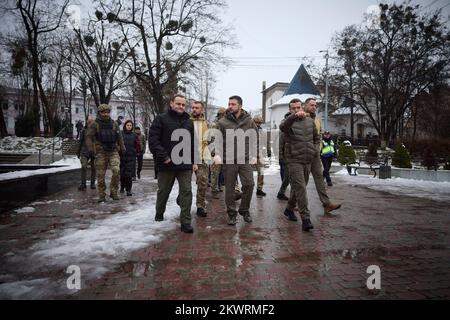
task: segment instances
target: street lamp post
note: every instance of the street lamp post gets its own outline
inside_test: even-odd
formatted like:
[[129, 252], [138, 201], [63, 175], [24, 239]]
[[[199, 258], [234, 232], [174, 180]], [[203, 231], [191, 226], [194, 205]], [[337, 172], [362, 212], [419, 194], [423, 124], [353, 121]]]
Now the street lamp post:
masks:
[[329, 55], [328, 50], [323, 50], [318, 52], [325, 52], [326, 63], [325, 72], [326, 72], [325, 77], [326, 77], [325, 80], [326, 84], [325, 85], [325, 109], [324, 126], [324, 130], [327, 131], [328, 129], [328, 88], [329, 84], [328, 75], [328, 65]]

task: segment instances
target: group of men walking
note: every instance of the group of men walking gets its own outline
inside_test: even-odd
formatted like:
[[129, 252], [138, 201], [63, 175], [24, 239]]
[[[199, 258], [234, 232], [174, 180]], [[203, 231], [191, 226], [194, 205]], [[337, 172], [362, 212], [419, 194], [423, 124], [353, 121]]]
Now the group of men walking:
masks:
[[[192, 174], [195, 173], [197, 182], [196, 213], [199, 217], [207, 217], [206, 198], [209, 178], [211, 174], [211, 193], [215, 199], [221, 190], [220, 177], [223, 173], [225, 189], [225, 202], [228, 220], [228, 225], [236, 225], [239, 214], [247, 224], [252, 222], [250, 207], [255, 185], [253, 175], [255, 168], [258, 174], [256, 196], [267, 196], [263, 189], [264, 178], [263, 173], [264, 161], [261, 125], [263, 121], [261, 117], [252, 118], [244, 108], [241, 96], [230, 96], [227, 109], [220, 108], [215, 123], [210, 125], [205, 118], [205, 107], [202, 101], [196, 101], [191, 105], [192, 111], [190, 115], [186, 111], [186, 99], [183, 95], [177, 94], [171, 98], [168, 111], [155, 117], [148, 134], [148, 144], [154, 160], [158, 186], [155, 217], [155, 221], [163, 221], [168, 199], [175, 181], [179, 183], [179, 192], [177, 202], [181, 209], [180, 219], [182, 232], [193, 233], [191, 222], [192, 190], [191, 186]], [[328, 172], [334, 152], [332, 144], [326, 131], [323, 143], [320, 134], [320, 121], [315, 117], [316, 102], [313, 98], [305, 101], [304, 110], [300, 100], [294, 98], [289, 104], [289, 112], [280, 125], [280, 163], [282, 182], [277, 198], [288, 201], [284, 214], [290, 221], [298, 221], [293, 210], [298, 209], [301, 217], [303, 230], [308, 231], [313, 228], [310, 217], [306, 187], [311, 172], [326, 214], [339, 208], [341, 204], [333, 204], [327, 194], [324, 183], [324, 177], [331, 186], [331, 181]], [[145, 150], [145, 144], [139, 130], [133, 132], [133, 123], [129, 121], [125, 122], [122, 134], [117, 124], [110, 117], [110, 107], [106, 105], [99, 105], [97, 120], [88, 119], [87, 127], [80, 135], [80, 159], [83, 165], [82, 174], [82, 186], [86, 187], [86, 169], [84, 164], [95, 159], [95, 164], [91, 173], [91, 188], [95, 188], [95, 174], [98, 181], [99, 202], [105, 201], [106, 193], [105, 176], [106, 168], [110, 167], [112, 171], [110, 190], [110, 198], [117, 200], [118, 185], [120, 180], [127, 191], [127, 195], [131, 195], [131, 175], [135, 173], [136, 156], [138, 160], [138, 178], [142, 167], [142, 155]], [[286, 188], [291, 183], [291, 192], [289, 197], [285, 196]], [[239, 133], [244, 133], [244, 138], [239, 140]], [[256, 146], [256, 153], [252, 152]], [[238, 206], [237, 199], [241, 200]]]

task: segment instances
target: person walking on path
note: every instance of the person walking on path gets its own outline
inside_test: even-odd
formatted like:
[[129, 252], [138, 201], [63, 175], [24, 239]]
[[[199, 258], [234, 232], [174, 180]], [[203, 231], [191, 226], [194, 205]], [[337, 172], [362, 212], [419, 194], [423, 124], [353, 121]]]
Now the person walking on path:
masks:
[[[197, 170], [197, 165], [194, 164], [194, 127], [189, 115], [185, 110], [186, 104], [186, 100], [183, 95], [177, 94], [171, 98], [169, 110], [162, 114], [157, 115], [152, 124], [149, 130], [148, 138], [149, 148], [154, 157], [155, 163], [155, 169], [157, 173], [158, 185], [156, 208], [155, 221], [163, 221], [168, 199], [176, 178], [179, 185], [179, 194], [177, 198], [177, 202], [181, 209], [180, 217], [181, 225], [181, 231], [187, 233], [193, 233], [193, 229], [191, 225], [192, 190], [191, 186], [192, 172]], [[172, 133], [180, 129], [179, 133], [188, 134], [191, 146], [189, 155], [184, 154], [187, 148], [182, 149], [182, 160], [177, 159], [173, 159], [172, 150], [181, 142], [177, 141], [172, 141]], [[184, 158], [188, 158], [188, 163], [184, 162]], [[183, 138], [182, 143], [187, 143]], [[179, 152], [174, 155], [179, 156]]]
[[[215, 154], [214, 153], [212, 154], [213, 158], [213, 162], [211, 166], [211, 191], [213, 198], [219, 198], [219, 192], [223, 191], [222, 190], [222, 187], [220, 183], [220, 178], [222, 170], [223, 170], [222, 165], [215, 160], [217, 158], [214, 158]], [[224, 117], [226, 112], [226, 110], [224, 107], [220, 107], [217, 112], [216, 119], [211, 126], [212, 129], [218, 129], [218, 121]]]
[[334, 142], [331, 137], [331, 133], [329, 131], [325, 131], [323, 135], [321, 151], [321, 159], [323, 167], [323, 178], [326, 179], [327, 183], [328, 186], [332, 186], [332, 183], [329, 171], [330, 171], [331, 166], [333, 159], [335, 156], [335, 151]]
[[[228, 221], [228, 225], [235, 225], [237, 221], [237, 213], [243, 216], [244, 221], [248, 223], [253, 222], [249, 210], [253, 192], [254, 184], [252, 162], [250, 151], [251, 144], [247, 138], [243, 146], [238, 146], [234, 140], [230, 143], [226, 142], [227, 132], [236, 135], [240, 134], [235, 132], [239, 129], [244, 132], [248, 130], [255, 130], [254, 135], [257, 138], [256, 125], [249, 113], [242, 108], [243, 99], [239, 96], [233, 96], [229, 98], [228, 109], [225, 116], [218, 123], [219, 128], [222, 133], [224, 145], [223, 152], [223, 156], [225, 183], [225, 201], [227, 209]], [[235, 189], [238, 175], [242, 184], [242, 199], [238, 210], [236, 210], [236, 196]], [[239, 163], [237, 150], [244, 152], [238, 156], [243, 156], [245, 163]], [[234, 159], [227, 159], [227, 152], [233, 152], [230, 150], [234, 150]], [[254, 161], [256, 164], [256, 154]]]
[[121, 154], [120, 161], [120, 170], [121, 186], [120, 193], [123, 193], [125, 188], [127, 196], [132, 196], [131, 189], [132, 191], [132, 179], [135, 174], [136, 170], [136, 160], [137, 154], [141, 153], [141, 144], [138, 136], [134, 133], [133, 126], [133, 122], [130, 120], [126, 120], [123, 126], [122, 137], [124, 142], [125, 148], [125, 152]]
[[[282, 183], [279, 190], [277, 194], [277, 198], [281, 200], [290, 200], [285, 194], [286, 190], [289, 185], [290, 178], [289, 173], [288, 167], [284, 156], [285, 142], [284, 134], [280, 129], [279, 138], [279, 158], [280, 170], [282, 179]], [[298, 110], [291, 107], [297, 102], [296, 106], [301, 103], [300, 99], [295, 98], [290, 101], [289, 106], [289, 112], [285, 115], [285, 119], [291, 115], [291, 114], [295, 113], [294, 110]], [[290, 219], [297, 222], [295, 215], [291, 215]]]
[[[311, 164], [311, 173], [313, 177], [317, 193], [322, 204], [324, 208], [324, 213], [328, 214], [332, 211], [340, 208], [342, 204], [336, 204], [332, 203], [327, 193], [324, 182], [323, 177], [323, 169], [320, 154], [321, 149], [319, 144], [317, 153]], [[311, 117], [314, 121], [315, 126], [320, 138], [321, 128], [321, 121], [316, 115], [317, 106], [316, 99], [312, 98], [307, 98], [304, 104], [304, 109], [306, 117]]]
[[98, 106], [98, 116], [94, 123], [88, 127], [86, 137], [86, 143], [90, 157], [95, 157], [95, 165], [97, 174], [99, 202], [106, 202], [106, 190], [105, 177], [107, 168], [111, 168], [112, 174], [110, 185], [110, 197], [114, 200], [119, 200], [118, 192], [120, 177], [120, 158], [119, 154], [125, 153], [125, 148], [120, 130], [116, 122], [111, 119], [110, 115], [111, 111], [111, 107], [105, 103]]
[[291, 100], [293, 113], [283, 120], [280, 125], [280, 129], [285, 135], [285, 157], [289, 172], [291, 187], [291, 196], [285, 211], [293, 215], [293, 211], [296, 204], [300, 213], [302, 222], [302, 227], [304, 231], [308, 231], [313, 228], [310, 218], [310, 213], [308, 207], [308, 202], [306, 186], [307, 185], [312, 162], [318, 151], [320, 141], [318, 133], [313, 120], [309, 117], [305, 117], [305, 113], [301, 108], [301, 102], [292, 102]]
[[89, 150], [86, 143], [86, 138], [87, 128], [95, 122], [94, 117], [89, 117], [87, 121], [86, 126], [80, 133], [79, 147], [77, 153], [78, 158], [80, 159], [81, 165], [81, 182], [78, 190], [82, 191], [86, 190], [87, 168], [89, 164], [91, 171], [90, 180], [90, 189], [96, 189], [95, 182], [96, 177], [95, 162], [95, 156], [89, 153]]
[[83, 131], [83, 126], [84, 128], [82, 121], [80, 120], [78, 120], [76, 124], [76, 126], [77, 134], [76, 139], [79, 139], [81, 131], [82, 129]]
[[257, 149], [258, 152], [257, 161], [256, 165], [255, 165], [257, 173], [257, 188], [256, 195], [259, 196], [266, 196], [266, 194], [263, 190], [264, 180], [264, 155], [262, 141], [263, 131], [260, 125], [264, 122], [263, 121], [262, 117], [258, 115], [254, 117], [254, 121], [256, 125], [258, 134]]
[[140, 127], [135, 126], [135, 133], [139, 139], [140, 143], [140, 151], [141, 152], [137, 153], [136, 159], [137, 157], [137, 170], [136, 175], [137, 173], [137, 178], [140, 179], [141, 177], [141, 173], [143, 165], [143, 155], [145, 154], [146, 150], [146, 145], [147, 143], [145, 135], [142, 134], [141, 131]]
[[197, 211], [197, 215], [201, 217], [207, 217], [206, 206], [206, 193], [208, 185], [208, 173], [209, 169], [207, 164], [211, 162], [211, 157], [208, 146], [208, 123], [204, 114], [204, 104], [200, 101], [195, 101], [192, 105], [191, 121], [193, 121], [196, 143], [200, 157], [197, 164], [198, 170], [196, 171], [197, 193], [196, 201]]

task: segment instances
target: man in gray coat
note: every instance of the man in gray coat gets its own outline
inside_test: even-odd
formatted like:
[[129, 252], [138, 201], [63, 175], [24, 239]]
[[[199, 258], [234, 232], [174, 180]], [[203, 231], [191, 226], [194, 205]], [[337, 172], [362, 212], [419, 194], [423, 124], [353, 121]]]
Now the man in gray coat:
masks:
[[305, 113], [301, 108], [301, 101], [290, 103], [292, 114], [285, 118], [280, 125], [280, 129], [284, 134], [285, 143], [284, 148], [284, 155], [289, 171], [291, 187], [291, 195], [285, 212], [292, 213], [296, 205], [300, 213], [302, 222], [302, 227], [304, 231], [308, 231], [313, 228], [310, 218], [310, 213], [308, 207], [308, 203], [306, 186], [308, 182], [312, 161], [317, 155], [320, 142], [320, 138], [313, 120], [309, 117], [305, 117]]

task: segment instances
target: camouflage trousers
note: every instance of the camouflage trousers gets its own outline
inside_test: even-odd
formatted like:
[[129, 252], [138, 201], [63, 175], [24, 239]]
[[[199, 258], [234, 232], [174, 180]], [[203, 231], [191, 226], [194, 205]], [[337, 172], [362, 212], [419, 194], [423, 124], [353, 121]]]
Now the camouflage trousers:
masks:
[[257, 171], [257, 190], [261, 190], [263, 189], [264, 179], [264, 175], [263, 171], [264, 169], [264, 165], [258, 161], [258, 163], [252, 167]]
[[219, 177], [222, 165], [220, 164], [212, 164], [211, 167], [211, 190], [212, 192], [216, 192], [220, 191], [218, 189]]
[[96, 175], [95, 164], [94, 165], [95, 160], [82, 155], [80, 156], [81, 168], [81, 183], [86, 186], [87, 174], [88, 166], [90, 160], [90, 180], [91, 184], [95, 184]]
[[[206, 204], [205, 198], [208, 184], [208, 165], [206, 164], [199, 164], [196, 173], [197, 190], [196, 203], [197, 208], [204, 208], [205, 210]], [[216, 183], [216, 187], [217, 189], [217, 185]]]
[[106, 171], [108, 167], [112, 170], [112, 175], [110, 185], [110, 191], [111, 195], [117, 195], [120, 179], [120, 158], [118, 152], [114, 151], [115, 152], [100, 152], [96, 154], [95, 167], [96, 167], [98, 186], [98, 192], [99, 198], [105, 198], [106, 194], [106, 188], [105, 179]]

